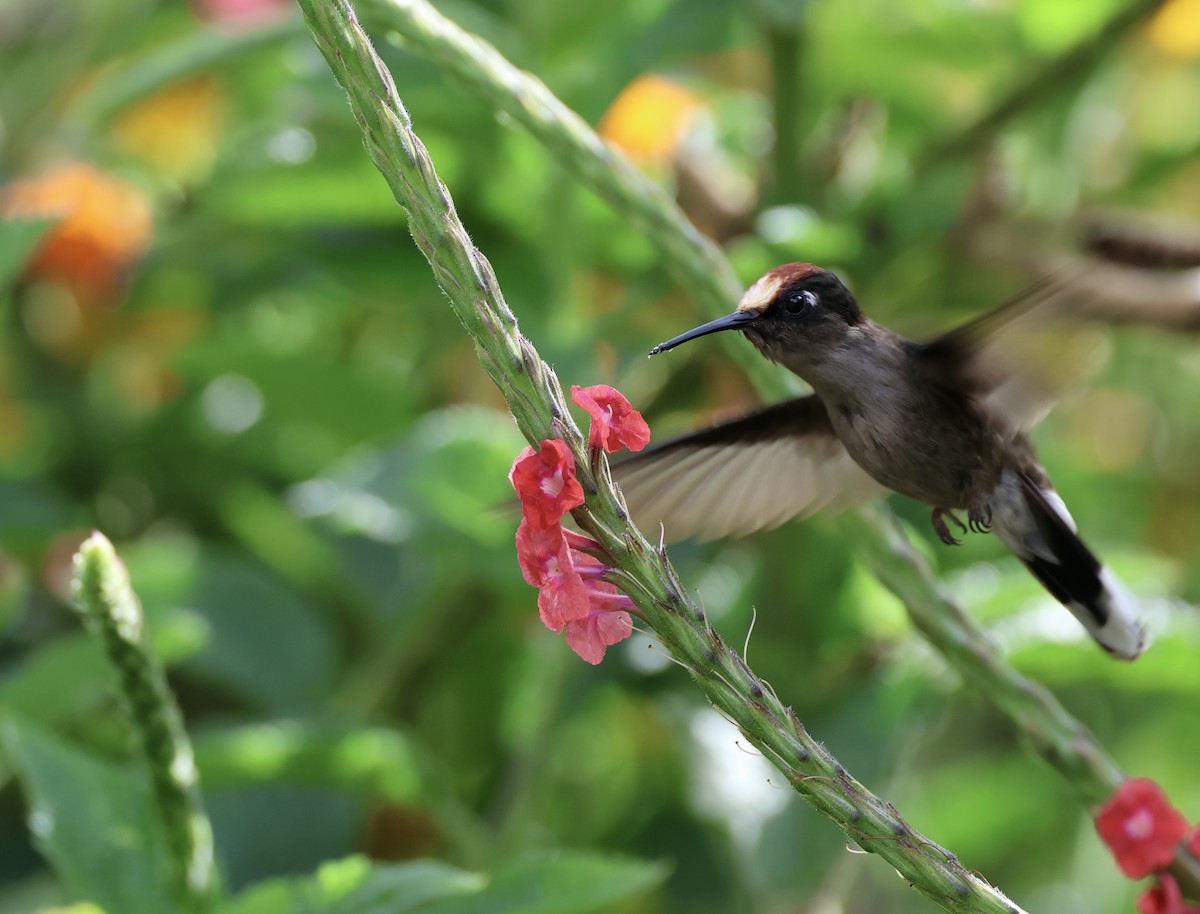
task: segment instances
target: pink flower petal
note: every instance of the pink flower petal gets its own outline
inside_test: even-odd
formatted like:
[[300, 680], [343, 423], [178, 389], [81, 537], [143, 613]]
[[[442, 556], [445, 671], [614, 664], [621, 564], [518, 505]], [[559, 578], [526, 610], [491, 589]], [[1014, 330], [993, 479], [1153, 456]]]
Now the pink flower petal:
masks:
[[568, 621], [585, 618], [589, 611], [589, 588], [575, 566], [573, 554], [569, 548], [561, 527], [557, 525], [540, 531], [523, 518], [516, 535], [518, 560], [524, 579], [531, 585], [539, 588], [538, 604], [541, 621], [553, 631], [560, 632]]
[[570, 554], [560, 526], [554, 526], [544, 529], [535, 528], [523, 517], [516, 534], [516, 542], [518, 561], [523, 576], [527, 583], [535, 587], [541, 587], [547, 580], [551, 572], [550, 567], [552, 561], [562, 563], [564, 554]]
[[641, 415], [620, 392], [608, 385], [596, 385], [585, 388], [576, 385], [572, 387], [572, 400], [589, 414], [591, 421], [589, 436], [589, 447], [602, 448], [610, 453], [618, 450], [623, 446], [635, 452], [643, 449], [650, 440], [650, 429]]
[[606, 647], [628, 638], [632, 633], [632, 621], [629, 613], [622, 611], [591, 611], [586, 619], [571, 621], [565, 627], [566, 640], [569, 647], [588, 663], [595, 665], [600, 663], [604, 656]]
[[556, 439], [548, 439], [541, 442], [539, 451], [526, 447], [514, 462], [509, 474], [509, 479], [521, 502], [524, 517], [535, 529], [545, 529], [557, 525], [566, 512], [584, 502], [583, 492], [575, 474], [574, 458], [564, 442]]
[[538, 600], [539, 615], [544, 625], [552, 631], [559, 632], [567, 625], [576, 624], [588, 615], [588, 598], [586, 585], [577, 574], [570, 574], [562, 577], [556, 581], [539, 589]]

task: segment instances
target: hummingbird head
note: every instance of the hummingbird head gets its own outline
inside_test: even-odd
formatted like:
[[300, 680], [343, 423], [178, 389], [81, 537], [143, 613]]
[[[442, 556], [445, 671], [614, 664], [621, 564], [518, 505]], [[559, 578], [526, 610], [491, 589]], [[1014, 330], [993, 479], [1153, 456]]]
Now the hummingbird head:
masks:
[[762, 354], [773, 361], [787, 363], [803, 353], [813, 353], [836, 347], [850, 329], [864, 322], [865, 318], [852, 295], [835, 275], [819, 267], [805, 263], [792, 263], [773, 268], [746, 290], [733, 313], [709, 322], [656, 346], [649, 354], [654, 355], [671, 349], [686, 341], [711, 333], [731, 329], [741, 330]]

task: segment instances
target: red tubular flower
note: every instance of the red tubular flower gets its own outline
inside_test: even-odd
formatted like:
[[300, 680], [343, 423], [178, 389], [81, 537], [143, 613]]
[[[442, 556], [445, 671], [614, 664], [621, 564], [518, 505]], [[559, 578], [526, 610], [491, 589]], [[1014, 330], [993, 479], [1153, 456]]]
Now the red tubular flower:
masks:
[[1191, 855], [1200, 859], [1200, 826], [1197, 826], [1186, 845], [1188, 850]]
[[619, 593], [614, 585], [595, 578], [606, 570], [598, 560], [585, 554], [578, 554], [576, 558], [579, 571], [594, 578], [589, 584], [588, 612], [585, 617], [568, 622], [565, 628], [565, 635], [568, 646], [588, 663], [595, 665], [600, 663], [607, 647], [627, 638], [632, 634], [632, 621], [628, 610], [635, 608], [632, 600], [627, 596]]
[[1200, 914], [1200, 909], [1186, 904], [1176, 881], [1169, 873], [1161, 873], [1155, 885], [1140, 896], [1137, 901], [1138, 914]]
[[518, 559], [525, 581], [539, 589], [538, 604], [541, 621], [554, 632], [566, 630], [567, 644], [588, 663], [599, 664], [607, 648], [632, 634], [632, 621], [627, 611], [635, 607], [629, 597], [619, 594], [615, 586], [601, 579], [608, 569], [598, 559], [579, 550], [595, 546], [594, 541], [556, 526], [540, 531], [523, 519], [516, 536]]
[[593, 665], [599, 664], [603, 658], [606, 648], [627, 638], [632, 634], [632, 620], [628, 612], [617, 606], [632, 608], [633, 603], [627, 596], [615, 594], [610, 607], [596, 608], [597, 603], [594, 599], [586, 619], [570, 621], [565, 628], [567, 645], [584, 660]]
[[585, 388], [576, 385], [571, 388], [572, 400], [589, 414], [591, 421], [589, 436], [589, 447], [602, 448], [612, 454], [623, 446], [635, 452], [643, 449], [650, 440], [650, 429], [640, 414], [618, 390], [606, 385], [596, 385]]
[[1113, 853], [1119, 867], [1128, 878], [1140, 878], [1165, 867], [1171, 862], [1176, 845], [1185, 835], [1188, 826], [1182, 814], [1172, 807], [1162, 789], [1151, 779], [1137, 778], [1124, 781], [1111, 799], [1101, 807], [1095, 818], [1097, 831]]
[[535, 529], [544, 530], [557, 525], [564, 514], [584, 501], [582, 489], [575, 475], [574, 458], [564, 442], [555, 439], [541, 441], [539, 452], [527, 447], [520, 454], [510, 470], [509, 479], [521, 502], [524, 519]]
[[556, 524], [545, 531], [537, 529], [523, 519], [516, 534], [518, 561], [526, 582], [539, 589], [538, 604], [541, 620], [551, 631], [560, 632], [569, 621], [586, 618], [588, 613], [588, 589], [581, 575], [575, 568], [570, 549], [560, 526]]

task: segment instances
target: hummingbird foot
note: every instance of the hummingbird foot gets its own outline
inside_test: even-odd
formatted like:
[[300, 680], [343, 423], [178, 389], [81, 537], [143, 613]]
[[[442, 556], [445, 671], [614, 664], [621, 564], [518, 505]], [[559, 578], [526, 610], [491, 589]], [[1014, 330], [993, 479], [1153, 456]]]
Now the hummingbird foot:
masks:
[[976, 496], [970, 500], [968, 508], [968, 523], [971, 531], [977, 533], [987, 533], [991, 531], [992, 525], [992, 511], [989, 503], [980, 496]]
[[961, 541], [953, 536], [943, 518], [948, 516], [964, 534], [969, 529], [954, 514], [950, 508], [935, 507], [932, 512], [931, 521], [934, 529], [941, 541], [947, 545], [961, 545]]

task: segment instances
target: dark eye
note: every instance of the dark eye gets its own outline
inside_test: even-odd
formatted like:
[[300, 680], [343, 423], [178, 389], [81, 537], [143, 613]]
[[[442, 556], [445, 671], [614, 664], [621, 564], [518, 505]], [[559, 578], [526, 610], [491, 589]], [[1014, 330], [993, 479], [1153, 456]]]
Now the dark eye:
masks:
[[815, 305], [817, 300], [815, 294], [809, 291], [802, 291], [788, 296], [784, 301], [783, 306], [785, 311], [790, 314], [798, 314], [802, 312], [807, 308]]

